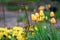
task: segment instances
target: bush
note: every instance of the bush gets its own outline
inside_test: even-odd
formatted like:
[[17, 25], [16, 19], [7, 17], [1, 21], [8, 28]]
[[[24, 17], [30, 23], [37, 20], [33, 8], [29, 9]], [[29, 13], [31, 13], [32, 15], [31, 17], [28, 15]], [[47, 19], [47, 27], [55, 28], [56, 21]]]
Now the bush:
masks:
[[18, 10], [20, 8], [17, 6], [7, 6], [7, 10], [12, 11]]
[[58, 10], [55, 15], [56, 15], [56, 18], [60, 18], [60, 14], [59, 16], [60, 10]]

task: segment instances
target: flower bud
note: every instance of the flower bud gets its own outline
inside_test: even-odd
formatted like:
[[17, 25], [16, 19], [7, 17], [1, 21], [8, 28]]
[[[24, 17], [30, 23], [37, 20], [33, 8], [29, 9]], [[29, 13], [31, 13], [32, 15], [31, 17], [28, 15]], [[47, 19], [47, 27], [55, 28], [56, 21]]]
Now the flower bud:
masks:
[[50, 20], [52, 24], [55, 24], [56, 22], [55, 18], [51, 18], [51, 20]]
[[54, 12], [50, 12], [50, 17], [54, 17]]
[[45, 17], [47, 21], [48, 19], [47, 15], [46, 17]]
[[36, 9], [32, 10], [35, 12], [36, 12]]

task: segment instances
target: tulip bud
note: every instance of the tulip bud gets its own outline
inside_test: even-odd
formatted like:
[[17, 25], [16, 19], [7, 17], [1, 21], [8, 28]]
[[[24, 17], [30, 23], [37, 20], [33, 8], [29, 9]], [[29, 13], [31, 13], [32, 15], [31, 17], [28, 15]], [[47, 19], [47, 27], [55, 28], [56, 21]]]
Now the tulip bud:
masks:
[[45, 17], [47, 21], [48, 19], [47, 15], [46, 17]]
[[34, 12], [36, 12], [36, 9], [34, 9]]
[[38, 27], [36, 25], [34, 26], [35, 30], [37, 30], [38, 32]]
[[28, 10], [28, 6], [26, 4], [25, 9]]
[[48, 27], [44, 26], [44, 30], [45, 29]]
[[51, 18], [51, 20], [50, 20], [52, 24], [55, 24], [56, 22], [55, 18]]
[[54, 17], [54, 12], [51, 12], [50, 15], [50, 17]]

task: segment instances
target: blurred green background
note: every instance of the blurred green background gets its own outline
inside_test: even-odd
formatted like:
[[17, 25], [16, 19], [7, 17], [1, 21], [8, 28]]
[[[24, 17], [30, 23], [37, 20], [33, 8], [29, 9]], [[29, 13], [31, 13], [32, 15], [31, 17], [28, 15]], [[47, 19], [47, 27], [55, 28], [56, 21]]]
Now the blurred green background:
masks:
[[[37, 4], [41, 3], [45, 3], [42, 5], [46, 4], [50, 4], [49, 3], [53, 2], [52, 5], [52, 6], [56, 6], [58, 9], [55, 13], [56, 17], [56, 18], [60, 18], [59, 12], [60, 14], [60, 7], [59, 9], [60, 6], [60, 0], [0, 0], [0, 4], [3, 4], [7, 6], [7, 10], [11, 11], [15, 11], [21, 9], [21, 10], [25, 10], [24, 7], [24, 5], [28, 5], [29, 9], [28, 7], [28, 11], [33, 10], [37, 7]], [[31, 6], [29, 5], [32, 4]], [[52, 2], [50, 2], [50, 1], [51, 1]], [[33, 6], [33, 4], [34, 4], [34, 5]]]

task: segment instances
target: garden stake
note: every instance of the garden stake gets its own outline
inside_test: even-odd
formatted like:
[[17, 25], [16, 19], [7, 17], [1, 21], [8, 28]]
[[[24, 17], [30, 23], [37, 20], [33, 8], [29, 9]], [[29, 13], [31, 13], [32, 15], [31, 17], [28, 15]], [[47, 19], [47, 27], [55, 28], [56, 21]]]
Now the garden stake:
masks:
[[29, 25], [28, 13], [28, 7], [27, 7], [24, 5], [25, 12], [27, 17], [27, 24], [28, 24], [26, 28], [27, 29], [26, 36], [27, 38], [28, 35], [27, 34], [29, 31], [30, 23]]
[[30, 27], [28, 16], [28, 6], [25, 6], [24, 4], [25, 12], [27, 17], [27, 21], [28, 27], [27, 26], [28, 29], [26, 30], [29, 30], [29, 25]]

